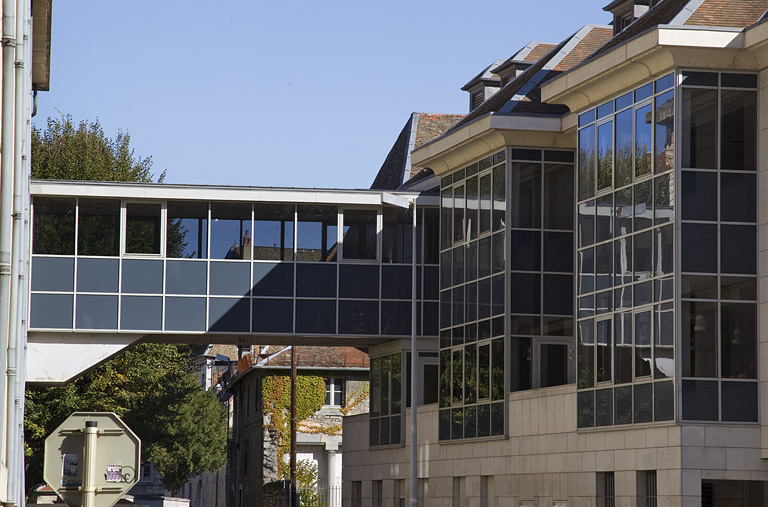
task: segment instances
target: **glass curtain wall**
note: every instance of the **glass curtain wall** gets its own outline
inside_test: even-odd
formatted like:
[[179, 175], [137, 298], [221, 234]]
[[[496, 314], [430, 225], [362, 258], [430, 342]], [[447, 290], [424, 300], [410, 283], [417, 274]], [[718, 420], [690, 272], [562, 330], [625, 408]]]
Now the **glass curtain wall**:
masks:
[[757, 75], [682, 71], [681, 76], [681, 236], [681, 309], [682, 419], [697, 421], [734, 421], [757, 422], [757, 246], [757, 90]]
[[[446, 440], [504, 435], [505, 353], [510, 355], [509, 388], [514, 391], [567, 383], [567, 354], [559, 354], [557, 348], [534, 346], [541, 337], [557, 337], [569, 344], [573, 328], [573, 188], [573, 152], [532, 149], [510, 149], [482, 159], [443, 178], [441, 185], [440, 354], [439, 439]], [[546, 365], [534, 376], [537, 354], [545, 356]], [[505, 314], [510, 311], [510, 331], [505, 331]], [[505, 345], [505, 337], [511, 333], [509, 349]], [[506, 284], [508, 264], [510, 284]]]
[[402, 426], [404, 421], [403, 412], [404, 408], [402, 394], [404, 383], [402, 352], [398, 352], [371, 359], [370, 382], [370, 433], [369, 440], [370, 446], [400, 445], [402, 441]]
[[674, 418], [674, 284], [674, 215], [675, 195], [674, 174], [674, 121], [675, 107], [674, 74], [668, 74], [579, 115], [579, 146], [577, 203], [577, 388], [578, 427], [606, 426], [670, 420]]
[[505, 151], [500, 151], [443, 178], [441, 184], [440, 336], [439, 344], [440, 350], [439, 439], [444, 440], [504, 435], [504, 351], [505, 247], [507, 164]]
[[509, 299], [510, 323], [510, 390], [515, 391], [559, 385], [569, 382], [567, 350], [572, 347], [573, 327], [574, 239], [573, 234], [574, 182], [573, 151], [511, 149], [510, 154], [510, 223], [508, 228], [510, 237], [510, 276]]

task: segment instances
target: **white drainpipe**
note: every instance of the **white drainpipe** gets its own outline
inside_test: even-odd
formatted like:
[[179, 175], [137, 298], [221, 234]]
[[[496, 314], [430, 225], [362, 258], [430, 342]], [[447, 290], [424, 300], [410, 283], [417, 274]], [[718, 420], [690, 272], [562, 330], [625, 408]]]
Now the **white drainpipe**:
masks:
[[[8, 356], [10, 307], [12, 228], [14, 160], [13, 156], [15, 77], [14, 63], [15, 57], [15, 0], [2, 0], [2, 88], [0, 100], [2, 111], [0, 118], [0, 412], [0, 427], [7, 434], [8, 425], [7, 396], [9, 387], [6, 376]], [[3, 438], [0, 442], [0, 465], [8, 464], [8, 450]], [[10, 476], [8, 490], [0, 492], [9, 501]]]
[[24, 389], [24, 378], [20, 374], [19, 368], [23, 363], [26, 340], [22, 320], [27, 321], [23, 313], [26, 278], [26, 258], [28, 253], [25, 230], [28, 220], [25, 214], [29, 197], [25, 192], [29, 180], [28, 159], [24, 153], [27, 125], [26, 96], [29, 88], [25, 64], [27, 56], [26, 48], [29, 37], [28, 25], [29, 5], [28, 0], [16, 0], [15, 93], [14, 114], [14, 169], [13, 230], [9, 344], [8, 353], [8, 416], [7, 438], [9, 481], [9, 500], [19, 505], [24, 505], [23, 417]]

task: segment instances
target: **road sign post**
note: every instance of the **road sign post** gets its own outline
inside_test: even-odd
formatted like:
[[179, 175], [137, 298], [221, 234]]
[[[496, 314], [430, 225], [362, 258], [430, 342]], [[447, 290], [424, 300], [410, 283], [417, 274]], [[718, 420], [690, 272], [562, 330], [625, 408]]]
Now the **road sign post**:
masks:
[[115, 413], [99, 413], [75, 412], [65, 421], [45, 440], [44, 479], [66, 503], [73, 507], [112, 507], [139, 480], [140, 452], [140, 440]]

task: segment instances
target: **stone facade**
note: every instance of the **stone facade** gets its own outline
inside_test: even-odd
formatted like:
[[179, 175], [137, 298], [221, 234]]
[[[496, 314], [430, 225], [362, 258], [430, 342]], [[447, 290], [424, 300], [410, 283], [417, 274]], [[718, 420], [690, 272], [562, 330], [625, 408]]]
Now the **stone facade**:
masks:
[[[274, 496], [261, 486], [278, 480], [278, 460], [286, 460], [287, 456], [278, 456], [278, 440], [276, 430], [268, 428], [270, 415], [264, 413], [261, 393], [262, 379], [274, 375], [285, 375], [290, 364], [289, 348], [269, 348], [260, 357], [246, 356], [240, 362], [240, 371], [228, 388], [233, 395], [234, 409], [229, 461], [232, 467], [229, 489], [233, 494], [234, 505], [246, 505], [250, 502], [275, 502]], [[367, 412], [368, 357], [364, 352], [348, 347], [297, 347], [298, 373], [332, 379], [340, 379], [340, 391], [330, 405], [325, 405], [309, 418], [299, 422], [297, 433], [297, 460], [308, 459], [315, 461], [318, 468], [318, 484], [322, 487], [339, 487], [341, 480], [342, 437], [341, 430], [345, 413], [358, 415]], [[346, 403], [359, 398], [359, 402], [345, 409]], [[340, 398], [342, 405], [334, 405]]]

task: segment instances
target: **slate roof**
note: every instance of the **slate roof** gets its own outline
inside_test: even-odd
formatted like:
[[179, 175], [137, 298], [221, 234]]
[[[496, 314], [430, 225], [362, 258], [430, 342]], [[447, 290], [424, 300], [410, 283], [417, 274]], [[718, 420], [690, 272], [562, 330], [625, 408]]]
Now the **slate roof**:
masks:
[[705, 0], [701, 6], [692, 14], [684, 24], [687, 25], [732, 27], [744, 28], [758, 22], [768, 9], [768, 0]]
[[449, 127], [461, 119], [465, 115], [447, 114], [413, 113], [402, 129], [374, 180], [371, 189], [386, 190], [393, 190], [398, 188], [406, 181], [419, 172], [421, 168], [412, 166], [406, 167], [410, 162], [409, 152], [435, 139], [445, 132]]

